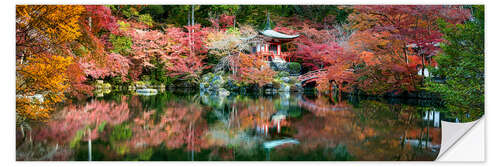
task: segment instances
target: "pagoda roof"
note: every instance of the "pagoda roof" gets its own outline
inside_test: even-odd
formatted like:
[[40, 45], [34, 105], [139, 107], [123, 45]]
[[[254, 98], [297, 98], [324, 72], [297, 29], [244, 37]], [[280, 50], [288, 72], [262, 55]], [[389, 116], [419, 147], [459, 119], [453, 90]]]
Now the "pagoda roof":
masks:
[[271, 29], [265, 29], [267, 30], [260, 31], [258, 32], [265, 36], [273, 38], [282, 39], [293, 39], [298, 37], [300, 35], [291, 35], [285, 34], [275, 31]]

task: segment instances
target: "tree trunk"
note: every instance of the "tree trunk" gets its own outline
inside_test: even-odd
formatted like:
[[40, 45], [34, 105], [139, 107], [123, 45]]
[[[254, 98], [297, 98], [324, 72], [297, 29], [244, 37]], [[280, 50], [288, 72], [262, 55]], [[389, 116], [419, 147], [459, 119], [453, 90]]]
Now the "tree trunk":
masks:
[[192, 5], [191, 12], [191, 26], [194, 26], [194, 5]]
[[88, 138], [88, 157], [89, 159], [87, 160], [92, 161], [92, 148], [91, 135], [91, 131], [92, 130], [88, 129], [88, 135], [89, 133]]

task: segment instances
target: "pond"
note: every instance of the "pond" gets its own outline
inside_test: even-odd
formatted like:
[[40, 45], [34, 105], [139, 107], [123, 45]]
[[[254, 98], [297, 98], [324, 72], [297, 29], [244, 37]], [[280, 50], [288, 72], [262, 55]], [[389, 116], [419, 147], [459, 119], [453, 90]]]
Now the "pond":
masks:
[[330, 99], [324, 96], [307, 93], [301, 94], [280, 93], [266, 96], [258, 95], [232, 94], [227, 97], [216, 97], [204, 95], [196, 92], [177, 91], [160, 93], [152, 96], [143, 96], [112, 93], [99, 98], [90, 98], [85, 101], [77, 101], [61, 105], [48, 122], [18, 126], [16, 137], [16, 160], [80, 160], [84, 161], [147, 160], [174, 161], [237, 160], [247, 161], [262, 160], [319, 160], [323, 161], [358, 160], [434, 160], [439, 153], [441, 141], [440, 120], [448, 119], [438, 106], [431, 102], [412, 99], [407, 100], [348, 97], [341, 100]]

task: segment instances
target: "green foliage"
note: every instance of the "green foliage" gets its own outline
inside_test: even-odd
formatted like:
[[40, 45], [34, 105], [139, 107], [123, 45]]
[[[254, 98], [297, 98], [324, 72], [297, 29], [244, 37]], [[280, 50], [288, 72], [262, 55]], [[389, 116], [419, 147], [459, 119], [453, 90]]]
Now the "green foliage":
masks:
[[128, 150], [130, 150], [128, 146], [126, 145], [120, 144], [122, 145], [113, 145], [113, 147], [114, 151], [118, 153], [120, 155], [122, 155], [128, 152], [130, 151]]
[[98, 127], [98, 132], [102, 132], [104, 129], [106, 125], [106, 122], [105, 121], [101, 123]]
[[307, 19], [318, 22], [323, 22], [327, 17], [332, 16], [334, 17], [334, 23], [343, 23], [347, 21], [347, 17], [353, 10], [349, 8], [339, 8], [338, 6], [330, 5], [241, 5], [238, 10], [236, 14], [236, 18], [238, 23], [243, 24], [247, 24], [255, 26], [259, 29], [264, 28], [267, 15], [267, 12], [269, 12], [271, 19], [271, 27], [275, 27], [276, 23], [272, 21], [278, 21], [276, 16], [281, 17], [292, 17], [296, 16], [300, 19]]
[[119, 88], [118, 85], [123, 85], [126, 83], [124, 82], [123, 82], [122, 78], [118, 76], [114, 76], [116, 77], [112, 77], [106, 80], [106, 82], [109, 82], [111, 86], [112, 85], [113, 85], [113, 89], [117, 89]]
[[132, 44], [132, 41], [130, 37], [122, 36], [117, 36], [113, 34], [111, 34], [110, 37], [110, 42], [112, 43], [113, 47], [113, 48], [112, 52], [121, 54], [122, 55], [126, 55], [130, 52]]
[[165, 64], [164, 62], [153, 60], [153, 63], [152, 63], [155, 67], [151, 69], [150, 74], [150, 80], [153, 85], [166, 84], [168, 83], [169, 79], [165, 72], [167, 72], [165, 68], [164, 69]]
[[84, 130], [78, 130], [73, 138], [70, 142], [70, 148], [75, 148], [79, 142], [80, 142], [84, 134]]
[[295, 62], [290, 62], [287, 67], [290, 73], [295, 74], [299, 74], [301, 70], [301, 65], [299, 63]]
[[144, 151], [140, 153], [139, 154], [139, 160], [150, 160], [153, 154], [153, 150], [154, 149], [151, 148], [147, 149]]
[[299, 109], [296, 109], [289, 111], [288, 116], [292, 118], [299, 118], [302, 114], [301, 110], [300, 112], [300, 107]]
[[[445, 79], [445, 83], [438, 83], [430, 81], [427, 82], [430, 91], [438, 93], [442, 96], [446, 106], [460, 118], [464, 121], [474, 120], [480, 117], [484, 114], [484, 6], [473, 6], [472, 8], [474, 19], [463, 24], [452, 25], [441, 20], [440, 25], [441, 30], [444, 35], [443, 37], [447, 42], [441, 45], [443, 53], [436, 58], [440, 68], [433, 69], [432, 73]], [[470, 116], [466, 117], [468, 113]]]
[[123, 7], [125, 8], [120, 9], [120, 10], [125, 17], [128, 18], [135, 16], [138, 16], [139, 14], [139, 13], [136, 8], [128, 6]]
[[129, 139], [132, 137], [132, 131], [127, 125], [123, 124], [121, 125], [119, 125], [115, 126], [111, 134], [110, 139], [110, 140], [115, 141], [120, 141], [124, 140]]
[[141, 78], [142, 81], [150, 81], [151, 79], [152, 78], [148, 75], [142, 75]]
[[[255, 26], [260, 29], [264, 28], [267, 15], [268, 11], [273, 21], [277, 21], [276, 17], [291, 17], [296, 16], [302, 19], [308, 19], [318, 22], [322, 22], [326, 17], [334, 16], [334, 23], [342, 23], [346, 22], [348, 16], [353, 10], [349, 8], [339, 8], [338, 6], [330, 5], [194, 5], [194, 16], [195, 22], [200, 24], [203, 26], [211, 26], [210, 18], [214, 18], [222, 14], [231, 15], [236, 16], [237, 23], [242, 24], [247, 24]], [[149, 5], [141, 7], [137, 7], [132, 5], [114, 5], [110, 8], [114, 11], [119, 11], [126, 18], [134, 18], [147, 17], [149, 16], [141, 16], [144, 14], [148, 14], [152, 21], [159, 23], [171, 24], [177, 26], [183, 26], [188, 24], [188, 15], [191, 20], [190, 14], [191, 14], [192, 5]], [[276, 22], [271, 22], [271, 26], [275, 26]]]
[[87, 54], [88, 54], [89, 51], [88, 51], [86, 47], [82, 45], [82, 46], [79, 47], [72, 52], [75, 53], [76, 56], [81, 57]]
[[85, 46], [81, 45], [81, 46], [73, 50], [73, 54], [74, 52], [77, 57], [81, 57], [87, 55], [89, 51], [87, 50], [89, 49], [85, 48]]
[[121, 30], [125, 30], [129, 28], [130, 28], [131, 25], [130, 24], [123, 21], [119, 21], [117, 22], [119, 26], [120, 31]]
[[148, 5], [143, 8], [143, 10], [139, 13], [144, 14], [146, 13], [151, 15], [152, 19], [156, 21], [157, 22], [161, 21], [161, 18], [163, 18], [166, 11], [162, 5]]
[[143, 14], [139, 15], [139, 16], [138, 20], [143, 23], [149, 26], [152, 26], [153, 25], [153, 21], [152, 17], [148, 14]]
[[347, 161], [354, 160], [354, 158], [348, 151], [346, 146], [342, 144], [339, 144], [334, 148], [332, 152], [335, 158], [335, 160], [342, 161]]
[[236, 27], [229, 27], [227, 31], [226, 32], [230, 34], [240, 35], [240, 32], [238, 28]]

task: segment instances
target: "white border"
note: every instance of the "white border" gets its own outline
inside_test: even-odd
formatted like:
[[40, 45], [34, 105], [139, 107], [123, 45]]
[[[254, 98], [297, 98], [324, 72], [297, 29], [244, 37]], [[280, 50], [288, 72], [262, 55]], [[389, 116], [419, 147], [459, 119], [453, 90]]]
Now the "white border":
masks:
[[[346, 165], [353, 166], [425, 166], [429, 165], [438, 166], [460, 166], [464, 165], [499, 166], [500, 158], [494, 152], [498, 153], [499, 147], [499, 121], [495, 120], [500, 118], [500, 108], [496, 105], [492, 104], [500, 99], [499, 94], [500, 84], [499, 80], [500, 76], [494, 76], [500, 73], [499, 58], [500, 60], [500, 53], [497, 46], [500, 42], [498, 19], [500, 10], [497, 1], [475, 0], [453, 0], [447, 1], [425, 0], [389, 0], [385, 1], [377, 0], [310, 0], [306, 1], [302, 0], [255, 0], [251, 2], [247, 0], [233, 0], [229, 1], [217, 0], [207, 0], [203, 1], [187, 0], [170, 0], [166, 1], [152, 0], [145, 2], [140, 2], [136, 0], [105, 0], [101, 1], [93, 0], [67, 1], [53, 0], [20, 0], [16, 1], [2, 1], [1, 9], [2, 13], [1, 17], [2, 39], [1, 47], [4, 54], [0, 55], [1, 59], [0, 64], [2, 81], [0, 81], [2, 89], [0, 103], [2, 108], [0, 120], [3, 124], [1, 131], [3, 134], [1, 139], [3, 148], [0, 152], [1, 162], [8, 163], [4, 166], [35, 166], [39, 165], [48, 166], [86, 166], [90, 165], [101, 166], [117, 165], [124, 166], [209, 166], [254, 166], [258, 165], [289, 166], [307, 166], [311, 165], [318, 166]], [[15, 162], [15, 142], [14, 133], [15, 117], [14, 113], [15, 109], [15, 59], [13, 55], [15, 55], [15, 26], [14, 22], [15, 14], [15, 4], [41, 4], [39, 3], [50, 4], [161, 4], [278, 4], [486, 4], [486, 112], [485, 116], [489, 121], [485, 122], [489, 128], [488, 136], [490, 139], [486, 141], [486, 163], [458, 163], [426, 162], [193, 162], [163, 162], [159, 163], [151, 162], [143, 162], [139, 163], [129, 162], [91, 162], [93, 163], [81, 162]], [[468, 146], [473, 145], [478, 142], [484, 142], [485, 138], [474, 138], [472, 143], [467, 142], [468, 139], [459, 142], [456, 146], [461, 148], [460, 143], [467, 143]], [[471, 155], [470, 149], [463, 154], [454, 158], [455, 155], [449, 155], [453, 161], [459, 160]], [[479, 134], [476, 136], [484, 136], [485, 129], [473, 128], [468, 134]], [[461, 152], [453, 152], [460, 154]]]

